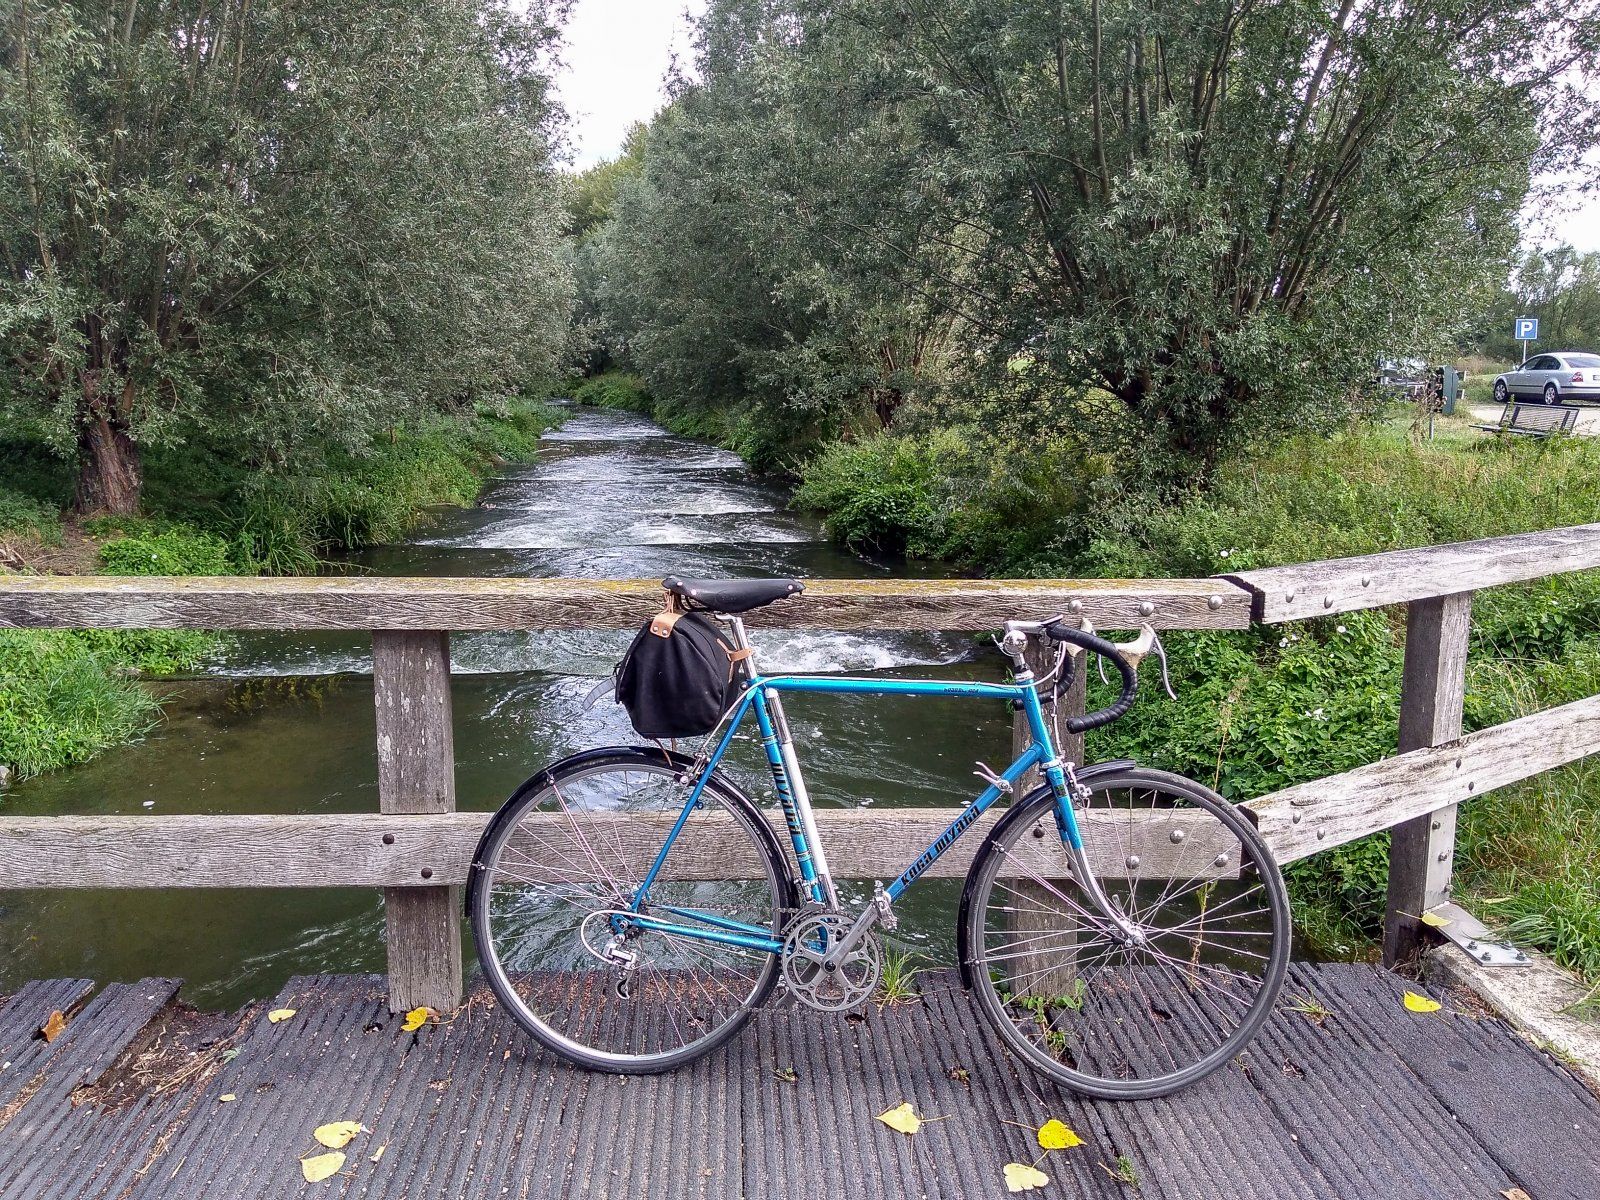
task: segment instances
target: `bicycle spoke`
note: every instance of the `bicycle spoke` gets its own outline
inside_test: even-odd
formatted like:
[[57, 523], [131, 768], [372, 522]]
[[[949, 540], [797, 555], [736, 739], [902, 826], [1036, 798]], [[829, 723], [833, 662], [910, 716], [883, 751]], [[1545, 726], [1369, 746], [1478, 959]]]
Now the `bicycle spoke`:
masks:
[[[519, 1021], [549, 1046], [587, 1065], [614, 1064], [614, 1069], [651, 1069], [703, 1051], [742, 1024], [773, 984], [775, 956], [715, 939], [716, 926], [670, 915], [674, 908], [776, 933], [782, 913], [780, 870], [749, 816], [708, 790], [700, 807], [687, 814], [640, 914], [663, 908], [655, 918], [666, 925], [638, 924], [624, 914], [639, 902], [643, 878], [667, 843], [627, 833], [629, 818], [673, 824], [683, 813], [690, 791], [677, 768], [620, 751], [621, 761], [577, 767], [527, 797], [515, 819], [498, 831], [495, 851], [488, 856], [475, 923], [491, 984]], [[669, 867], [678, 844], [694, 847], [714, 822], [726, 854], [727, 881], [674, 877]], [[728, 820], [746, 839], [729, 838]]]
[[1089, 863], [1116, 864], [1098, 884], [1117, 921], [1109, 920], [1063, 860], [1062, 879], [1048, 880], [1029, 870], [1016, 880], [1023, 836], [1051, 813], [1052, 798], [1038, 796], [983, 861], [974, 961], [985, 1009], [1010, 1045], [1041, 1070], [1094, 1096], [1125, 1097], [1163, 1094], [1222, 1065], [1271, 1011], [1288, 957], [1287, 903], [1271, 859], [1254, 834], [1220, 799], [1189, 781], [1157, 772], [1130, 769], [1122, 781], [1095, 783], [1081, 806]]

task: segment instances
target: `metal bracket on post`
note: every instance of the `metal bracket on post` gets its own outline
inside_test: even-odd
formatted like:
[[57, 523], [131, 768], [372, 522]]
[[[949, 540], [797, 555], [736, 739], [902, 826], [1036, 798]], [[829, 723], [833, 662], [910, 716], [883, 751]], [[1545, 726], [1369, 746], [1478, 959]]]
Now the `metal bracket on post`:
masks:
[[1427, 910], [1425, 923], [1482, 965], [1493, 967], [1524, 967], [1532, 965], [1530, 957], [1510, 943], [1496, 938], [1492, 932], [1471, 914], [1454, 902], [1444, 902]]

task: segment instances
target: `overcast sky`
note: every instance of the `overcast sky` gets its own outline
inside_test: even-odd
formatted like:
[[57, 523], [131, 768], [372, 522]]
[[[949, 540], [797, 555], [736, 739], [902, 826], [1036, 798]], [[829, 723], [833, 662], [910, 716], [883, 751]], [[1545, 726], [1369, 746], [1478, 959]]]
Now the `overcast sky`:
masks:
[[558, 80], [560, 95], [570, 113], [575, 166], [581, 169], [617, 154], [629, 126], [636, 121], [648, 121], [665, 101], [664, 79], [675, 52], [687, 65], [691, 20], [704, 9], [704, 0], [577, 0], [566, 30], [565, 68]]
[[[565, 68], [559, 80], [560, 93], [571, 114], [574, 165], [580, 169], [617, 154], [630, 123], [649, 120], [665, 101], [663, 81], [675, 53], [687, 66], [690, 23], [705, 8], [705, 0], [578, 0], [566, 32]], [[1567, 210], [1524, 213], [1528, 243], [1538, 245], [1569, 241], [1582, 250], [1600, 250], [1600, 197], [1591, 197], [1581, 205], [1569, 205]], [[1589, 174], [1600, 172], [1600, 156], [1595, 156]]]

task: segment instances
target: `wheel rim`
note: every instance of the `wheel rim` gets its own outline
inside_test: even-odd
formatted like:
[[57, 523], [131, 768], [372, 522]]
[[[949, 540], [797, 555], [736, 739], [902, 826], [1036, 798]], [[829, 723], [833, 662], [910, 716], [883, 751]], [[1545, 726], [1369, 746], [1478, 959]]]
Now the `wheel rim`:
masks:
[[1287, 907], [1276, 868], [1266, 864], [1242, 818], [1200, 801], [1200, 790], [1144, 780], [1097, 788], [1079, 820], [1100, 887], [1144, 942], [1130, 942], [1105, 919], [1076, 878], [1047, 801], [1037, 808], [1037, 819], [1017, 822], [986, 864], [973, 936], [976, 975], [986, 1006], [1005, 1039], [1038, 1067], [1082, 1090], [1109, 1096], [1155, 1095], [1188, 1084], [1229, 1060], [1270, 1012], [1287, 965], [1289, 932]]
[[1545, 399], [1547, 403], [1553, 404], [1558, 401], [1558, 391], [1554, 385], [1547, 385], [1544, 392]]
[[1506, 387], [1502, 382], [1495, 385], [1494, 393], [1498, 402], [1505, 403], [1508, 394]]
[[[640, 762], [587, 766], [533, 791], [480, 857], [481, 875], [473, 909], [480, 957], [495, 992], [521, 1023], [549, 1046], [585, 1064], [631, 1069], [670, 1065], [708, 1051], [737, 1028], [771, 988], [776, 960], [771, 954], [640, 928], [624, 916], [672, 821], [681, 812], [690, 790], [673, 768]], [[777, 932], [781, 915], [781, 883], [763, 843], [739, 807], [708, 789], [678, 835], [650, 894], [649, 914], [679, 924], [686, 919], [664, 910], [672, 905]], [[730, 879], [706, 878], [708, 859]]]

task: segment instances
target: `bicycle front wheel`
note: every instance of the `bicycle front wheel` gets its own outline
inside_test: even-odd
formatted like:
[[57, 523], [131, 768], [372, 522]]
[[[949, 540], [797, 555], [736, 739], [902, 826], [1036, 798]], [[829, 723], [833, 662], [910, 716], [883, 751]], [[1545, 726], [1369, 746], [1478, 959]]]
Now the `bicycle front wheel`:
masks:
[[750, 801], [714, 775], [678, 831], [642, 904], [635, 899], [692, 792], [687, 761], [656, 750], [623, 748], [578, 755], [535, 776], [513, 795], [485, 832], [475, 857], [467, 902], [480, 960], [489, 984], [506, 1010], [543, 1045], [586, 1069], [638, 1074], [672, 1069], [711, 1051], [737, 1032], [769, 994], [776, 980], [777, 956], [737, 943], [757, 935], [776, 936], [793, 901], [782, 854], [769, 827]]
[[1167, 772], [1129, 767], [1089, 778], [1090, 797], [1075, 809], [1092, 875], [1122, 923], [1105, 917], [1058, 834], [1053, 795], [1043, 788], [1028, 796], [993, 830], [973, 864], [964, 901], [963, 953], [982, 1009], [1006, 1045], [1036, 1069], [1084, 1094], [1107, 1099], [1140, 1099], [1169, 1094], [1223, 1066], [1246, 1045], [1273, 1008], [1287, 969], [1292, 931], [1286, 892], [1272, 856], [1246, 817], [1208, 788]]

